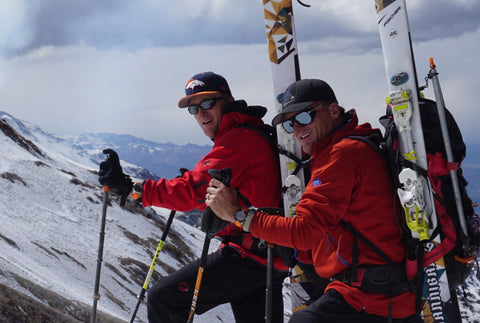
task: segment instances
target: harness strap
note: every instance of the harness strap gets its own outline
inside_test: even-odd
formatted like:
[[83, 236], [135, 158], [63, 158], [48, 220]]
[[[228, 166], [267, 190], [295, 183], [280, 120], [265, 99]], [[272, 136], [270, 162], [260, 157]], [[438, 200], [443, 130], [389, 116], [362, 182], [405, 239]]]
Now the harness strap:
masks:
[[379, 248], [375, 245], [362, 234], [358, 230], [354, 229], [351, 224], [341, 219], [340, 223], [344, 229], [351, 233], [354, 237], [354, 242], [352, 260], [357, 263], [352, 265], [352, 270], [358, 266], [358, 246], [356, 240], [357, 238], [361, 241], [376, 253], [399, 273], [404, 274], [404, 271], [400, 268], [399, 264], [396, 263], [387, 255]]
[[389, 264], [395, 267], [398, 265], [387, 255], [380, 249], [376, 246], [362, 234], [360, 232], [353, 228], [353, 226], [349, 223], [342, 219], [341, 218], [340, 223], [344, 229], [351, 233], [354, 237], [359, 239], [371, 249], [377, 253], [383, 259]]
[[[353, 246], [352, 257], [351, 282], [353, 283], [357, 283], [358, 281], [358, 245], [357, 240], [355, 235], [353, 235]], [[350, 226], [352, 229], [354, 228]]]
[[[366, 291], [383, 295], [392, 296], [408, 291], [410, 289], [410, 283], [407, 278], [404, 263], [397, 264], [387, 255], [350, 224], [342, 219], [340, 222], [343, 228], [352, 234], [353, 238], [352, 265], [342, 273], [336, 276], [336, 278], [351, 286], [359, 288]], [[361, 241], [388, 263], [388, 265], [358, 265], [358, 243], [357, 239]]]
[[416, 284], [416, 288], [414, 288], [416, 297], [416, 303], [415, 305], [417, 314], [418, 313], [420, 313], [422, 307], [423, 277], [423, 265], [424, 251], [422, 246], [417, 245], [416, 251], [417, 267]]

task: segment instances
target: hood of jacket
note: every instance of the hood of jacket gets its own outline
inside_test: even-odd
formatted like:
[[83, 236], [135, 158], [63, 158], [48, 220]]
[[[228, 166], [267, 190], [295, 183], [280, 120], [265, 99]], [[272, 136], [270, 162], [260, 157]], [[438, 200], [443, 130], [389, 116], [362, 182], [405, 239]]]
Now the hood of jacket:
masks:
[[253, 125], [260, 126], [264, 124], [262, 117], [266, 114], [267, 110], [265, 107], [259, 106], [248, 106], [245, 100], [238, 100], [233, 102], [226, 106], [222, 116], [219, 131], [213, 139], [214, 142], [216, 138], [220, 137], [229, 130], [239, 125], [244, 124], [249, 124]]

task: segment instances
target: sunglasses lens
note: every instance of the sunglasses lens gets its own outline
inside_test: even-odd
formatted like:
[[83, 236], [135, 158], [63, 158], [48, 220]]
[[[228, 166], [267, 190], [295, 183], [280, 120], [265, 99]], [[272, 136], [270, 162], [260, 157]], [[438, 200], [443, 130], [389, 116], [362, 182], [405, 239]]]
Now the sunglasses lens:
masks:
[[284, 121], [282, 124], [282, 126], [287, 133], [292, 134], [293, 132], [294, 123], [293, 119], [291, 119]]
[[302, 112], [300, 113], [294, 117], [295, 121], [299, 123], [301, 125], [307, 125], [311, 123], [313, 119], [313, 116], [311, 116], [311, 113], [313, 114], [315, 112]]
[[305, 111], [298, 114], [292, 118], [287, 120], [282, 123], [282, 126], [287, 133], [292, 134], [294, 126], [294, 122], [296, 122], [301, 125], [306, 125], [310, 124], [315, 116], [315, 110], [310, 110], [312, 111]]
[[194, 105], [188, 106], [188, 109], [189, 113], [193, 115], [198, 113], [199, 109], [200, 108], [204, 110], [207, 110], [211, 108], [215, 105], [216, 99], [209, 99], [203, 101], [198, 105]]
[[199, 105], [201, 109], [202, 108], [203, 110], [207, 110], [211, 108], [214, 104], [214, 101], [216, 101], [211, 99], [209, 100], [202, 101]]
[[191, 105], [193, 106], [188, 106], [188, 109], [189, 113], [193, 115], [198, 113], [198, 106], [196, 105]]

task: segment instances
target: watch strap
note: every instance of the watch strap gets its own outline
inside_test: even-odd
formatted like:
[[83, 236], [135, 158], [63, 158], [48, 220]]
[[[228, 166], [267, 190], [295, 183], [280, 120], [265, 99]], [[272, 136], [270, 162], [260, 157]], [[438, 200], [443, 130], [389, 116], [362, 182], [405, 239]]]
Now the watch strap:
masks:
[[243, 231], [248, 232], [250, 232], [250, 225], [252, 220], [255, 215], [256, 211], [255, 209], [250, 209], [247, 211], [247, 215], [244, 222], [243, 221], [242, 227]]

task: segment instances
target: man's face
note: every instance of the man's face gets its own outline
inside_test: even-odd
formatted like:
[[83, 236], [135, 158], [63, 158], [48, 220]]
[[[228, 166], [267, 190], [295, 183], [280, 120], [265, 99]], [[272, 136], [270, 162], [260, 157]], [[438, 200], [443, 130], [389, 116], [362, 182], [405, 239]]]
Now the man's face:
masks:
[[[297, 122], [294, 122], [293, 133], [294, 135], [301, 145], [304, 152], [311, 154], [313, 143], [325, 138], [335, 126], [335, 116], [339, 116], [335, 111], [338, 109], [333, 109], [332, 103], [318, 108], [314, 113], [316, 113], [311, 123], [307, 125], [302, 125]], [[286, 114], [286, 119], [289, 119], [302, 112], [294, 112]], [[308, 111], [314, 107], [306, 109]]]
[[221, 118], [224, 106], [227, 104], [227, 100], [219, 94], [212, 93], [214, 94], [207, 94], [194, 97], [189, 101], [189, 106], [198, 105], [204, 101], [212, 99], [216, 99], [214, 103], [211, 108], [206, 110], [198, 107], [198, 112], [194, 114], [194, 118], [202, 129], [206, 136], [212, 139], [216, 136], [220, 128]]

